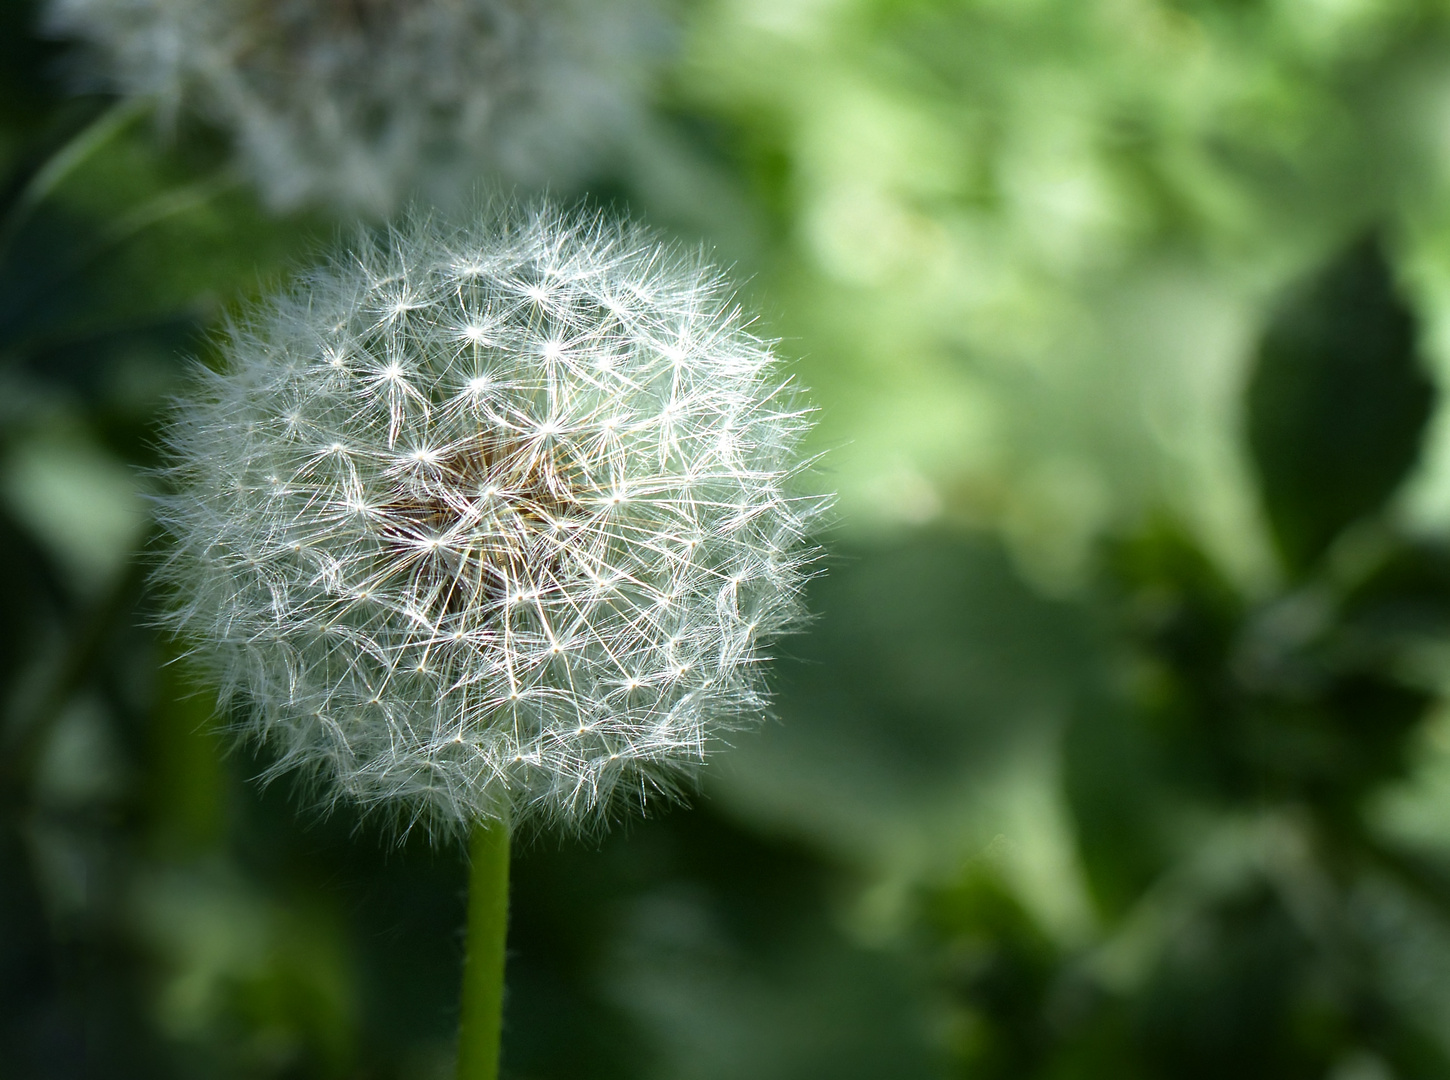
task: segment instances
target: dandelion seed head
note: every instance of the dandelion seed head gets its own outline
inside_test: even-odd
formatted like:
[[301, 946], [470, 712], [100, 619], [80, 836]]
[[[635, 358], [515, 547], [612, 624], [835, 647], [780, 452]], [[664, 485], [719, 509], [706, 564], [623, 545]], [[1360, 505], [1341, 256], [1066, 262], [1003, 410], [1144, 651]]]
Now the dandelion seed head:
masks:
[[437, 204], [457, 199], [485, 171], [528, 185], [567, 180], [595, 169], [640, 111], [665, 17], [653, 0], [66, 0], [44, 0], [41, 27], [53, 35], [81, 40], [90, 53], [76, 69], [87, 89], [104, 89], [155, 100], [170, 124], [184, 111], [202, 115], [231, 133], [241, 163], [272, 207], [285, 210], [306, 203], [340, 204], [365, 213], [386, 215], [417, 189]]
[[[539, 208], [492, 210], [457, 228], [419, 220], [373, 235], [238, 321], [224, 342], [225, 370], [204, 374], [169, 426], [169, 488], [159, 512], [176, 542], [160, 573], [176, 600], [170, 621], [212, 665], [225, 695], [238, 698], [241, 732], [276, 749], [275, 772], [301, 768], [329, 793], [446, 831], [501, 814], [587, 827], [614, 806], [678, 792], [722, 733], [757, 721], [767, 706], [759, 661], [770, 640], [794, 626], [813, 550], [803, 542], [824, 503], [797, 493], [798, 447], [811, 415], [783, 382], [772, 346], [749, 332], [716, 271], [631, 226]], [[410, 298], [406, 319], [375, 317], [402, 292]], [[488, 339], [460, 345], [459, 326], [488, 325]], [[623, 323], [611, 297], [639, 295]], [[345, 354], [353, 361], [339, 372], [329, 358]]]

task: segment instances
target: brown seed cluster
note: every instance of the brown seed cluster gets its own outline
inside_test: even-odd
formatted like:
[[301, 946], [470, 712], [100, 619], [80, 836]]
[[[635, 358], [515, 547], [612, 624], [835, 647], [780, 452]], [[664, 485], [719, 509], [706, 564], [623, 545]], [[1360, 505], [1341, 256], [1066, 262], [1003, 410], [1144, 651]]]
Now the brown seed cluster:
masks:
[[428, 461], [420, 461], [417, 473], [396, 487], [393, 499], [380, 508], [378, 530], [390, 549], [387, 560], [396, 572], [413, 577], [411, 589], [438, 623], [468, 621], [475, 630], [494, 616], [511, 589], [528, 579], [559, 580], [563, 572], [562, 543], [581, 500], [552, 457], [530, 455], [518, 440], [483, 432]]

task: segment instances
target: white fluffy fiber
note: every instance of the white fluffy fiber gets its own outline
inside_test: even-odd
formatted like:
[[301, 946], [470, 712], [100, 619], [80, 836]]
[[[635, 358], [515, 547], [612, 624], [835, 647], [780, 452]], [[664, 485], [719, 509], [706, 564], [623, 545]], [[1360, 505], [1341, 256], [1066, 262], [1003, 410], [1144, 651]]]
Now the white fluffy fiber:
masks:
[[79, 39], [92, 49], [83, 73], [92, 85], [155, 100], [168, 117], [185, 108], [208, 117], [232, 133], [241, 162], [272, 206], [282, 209], [319, 202], [385, 215], [412, 193], [446, 204], [466, 192], [483, 172], [527, 184], [569, 181], [594, 168], [635, 121], [642, 75], [650, 71], [666, 25], [649, 0], [46, 0], [41, 24], [51, 34]]
[[586, 826], [614, 801], [636, 802], [673, 789], [701, 762], [715, 736], [762, 716], [762, 649], [797, 618], [808, 549], [801, 543], [821, 502], [790, 493], [808, 413], [782, 378], [770, 345], [749, 332], [715, 271], [630, 226], [539, 209], [490, 211], [460, 229], [419, 220], [359, 244], [238, 322], [223, 344], [226, 363], [177, 408], [169, 434], [171, 491], [160, 512], [176, 543], [162, 573], [178, 600], [172, 623], [214, 667], [223, 688], [246, 703], [243, 731], [276, 747], [278, 771], [298, 767], [315, 775], [326, 791], [445, 829], [504, 812]]

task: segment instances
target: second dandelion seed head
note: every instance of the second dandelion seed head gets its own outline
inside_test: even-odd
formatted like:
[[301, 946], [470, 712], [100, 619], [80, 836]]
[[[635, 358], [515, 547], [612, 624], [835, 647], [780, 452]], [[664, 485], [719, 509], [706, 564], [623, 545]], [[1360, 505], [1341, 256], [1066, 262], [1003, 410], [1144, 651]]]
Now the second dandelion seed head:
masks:
[[802, 542], [821, 504], [792, 491], [808, 413], [780, 376], [771, 345], [750, 333], [714, 270], [631, 227], [542, 209], [489, 212], [462, 229], [421, 222], [364, 242], [242, 321], [226, 341], [227, 366], [178, 409], [171, 432], [173, 490], [162, 513], [178, 544], [164, 572], [179, 601], [173, 621], [213, 663], [224, 686], [250, 701], [247, 730], [278, 748], [278, 769], [303, 767], [339, 795], [446, 828], [508, 812], [582, 824], [613, 803], [672, 791], [722, 732], [759, 717], [765, 705], [759, 667], [765, 646], [796, 619], [809, 550]]
[[184, 113], [203, 116], [231, 135], [240, 165], [273, 210], [320, 204], [385, 217], [411, 194], [453, 206], [483, 172], [530, 186], [575, 182], [615, 155], [617, 136], [636, 125], [642, 91], [657, 66], [655, 38], [667, 37], [664, 10], [652, 0], [43, 0], [41, 27], [52, 35], [79, 40], [85, 50], [73, 66], [78, 86], [154, 101], [168, 128]]

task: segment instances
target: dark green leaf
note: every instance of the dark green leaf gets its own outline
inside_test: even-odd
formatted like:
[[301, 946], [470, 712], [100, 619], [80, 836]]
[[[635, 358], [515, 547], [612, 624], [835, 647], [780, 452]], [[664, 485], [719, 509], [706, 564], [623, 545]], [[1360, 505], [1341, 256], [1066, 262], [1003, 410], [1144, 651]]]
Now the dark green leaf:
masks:
[[1346, 526], [1381, 509], [1416, 460], [1434, 399], [1434, 388], [1418, 361], [1416, 317], [1396, 291], [1390, 268], [1376, 240], [1362, 241], [1287, 301], [1266, 331], [1248, 392], [1248, 435], [1267, 513], [1282, 555], [1292, 570], [1300, 571], [1320, 556]]

